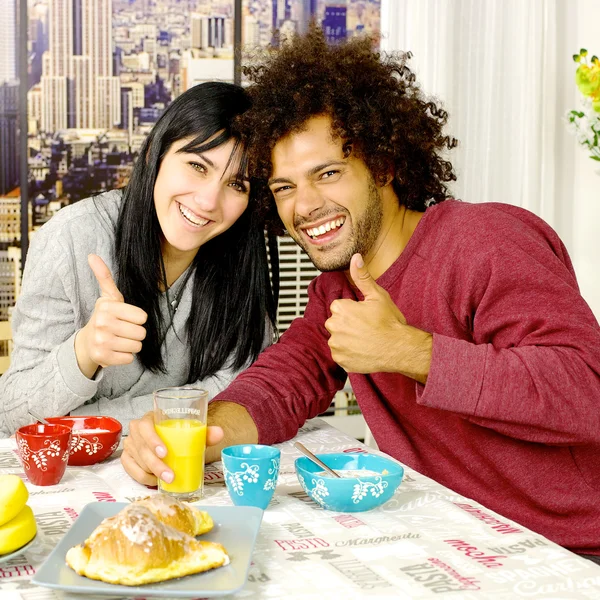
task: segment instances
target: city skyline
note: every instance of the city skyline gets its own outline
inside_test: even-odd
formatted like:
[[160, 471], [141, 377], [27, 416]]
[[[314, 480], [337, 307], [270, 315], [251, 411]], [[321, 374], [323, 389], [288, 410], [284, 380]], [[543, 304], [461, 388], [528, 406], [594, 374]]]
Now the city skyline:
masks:
[[[234, 81], [234, 0], [28, 0], [27, 36], [29, 77], [27, 84], [28, 231], [34, 231], [64, 206], [95, 193], [126, 185], [143, 140], [169, 103], [188, 88], [208, 80]], [[0, 25], [0, 221], [6, 230], [0, 241], [0, 320], [5, 319], [16, 295], [20, 272], [20, 209], [18, 112], [19, 108], [17, 0], [0, 0], [4, 15]], [[246, 61], [251, 47], [277, 44], [282, 37], [305, 32], [314, 17], [332, 43], [349, 36], [379, 32], [380, 0], [243, 0], [241, 17], [242, 57]]]
[[[233, 0], [201, 0], [182, 2], [173, 0], [32, 0], [30, 23], [31, 77], [28, 95], [30, 184], [35, 207], [34, 220], [39, 224], [50, 216], [45, 208], [53, 199], [65, 204], [98, 191], [124, 185], [143, 139], [170, 101], [194, 85], [209, 80], [234, 81], [234, 11]], [[285, 36], [306, 30], [311, 19], [317, 18], [331, 43], [362, 32], [377, 33], [379, 25], [379, 0], [246, 0], [242, 6], [242, 49], [275, 43], [274, 30]]]

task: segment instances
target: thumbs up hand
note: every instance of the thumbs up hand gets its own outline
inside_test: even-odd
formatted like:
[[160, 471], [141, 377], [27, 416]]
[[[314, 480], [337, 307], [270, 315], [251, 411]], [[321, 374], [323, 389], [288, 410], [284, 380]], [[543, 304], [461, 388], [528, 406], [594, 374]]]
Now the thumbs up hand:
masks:
[[354, 254], [350, 264], [350, 276], [355, 286], [365, 296], [363, 301], [344, 299], [334, 300], [330, 306], [331, 316], [325, 323], [325, 327], [331, 335], [328, 342], [334, 361], [348, 372], [359, 373], [394, 372], [403, 374], [425, 383], [431, 361], [432, 335], [408, 325], [404, 316], [392, 300], [388, 292], [378, 285], [372, 277], [359, 254]]
[[117, 302], [124, 303], [124, 299], [117, 287], [110, 271], [102, 259], [102, 258], [97, 255], [91, 254], [88, 257], [88, 263], [98, 282], [100, 289], [102, 298], [111, 298]]
[[96, 255], [89, 255], [88, 262], [99, 284], [101, 295], [96, 302], [90, 321], [75, 336], [75, 352], [81, 372], [91, 379], [99, 367], [128, 364], [134, 360], [134, 355], [141, 350], [146, 331], [143, 325], [147, 319], [147, 314], [141, 309], [125, 302], [113, 279], [111, 272], [102, 259]]

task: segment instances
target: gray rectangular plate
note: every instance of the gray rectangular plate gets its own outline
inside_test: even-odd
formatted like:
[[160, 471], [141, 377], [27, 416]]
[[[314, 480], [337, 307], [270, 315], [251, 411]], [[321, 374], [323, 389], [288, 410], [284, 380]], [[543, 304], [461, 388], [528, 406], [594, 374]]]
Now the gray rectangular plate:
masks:
[[223, 545], [227, 551], [231, 561], [229, 565], [206, 572], [158, 583], [139, 586], [127, 586], [111, 584], [86, 578], [75, 573], [65, 562], [66, 553], [72, 547], [84, 541], [100, 523], [105, 518], [113, 516], [127, 504], [98, 502], [86, 505], [71, 528], [60, 541], [33, 577], [32, 582], [38, 585], [81, 594], [101, 594], [105, 595], [186, 598], [212, 597], [236, 593], [246, 584], [252, 553], [263, 516], [263, 510], [254, 507], [228, 506], [196, 506], [210, 514], [214, 522], [214, 530], [202, 536], [202, 540], [217, 542]]

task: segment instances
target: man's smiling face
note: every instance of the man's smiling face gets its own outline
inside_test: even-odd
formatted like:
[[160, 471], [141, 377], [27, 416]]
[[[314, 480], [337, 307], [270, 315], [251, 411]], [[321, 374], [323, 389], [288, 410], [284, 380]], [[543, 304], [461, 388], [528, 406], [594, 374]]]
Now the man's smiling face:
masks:
[[322, 271], [347, 270], [353, 253], [361, 253], [368, 262], [370, 251], [375, 251], [381, 233], [384, 218], [380, 191], [364, 161], [345, 149], [343, 140], [332, 136], [330, 117], [322, 115], [309, 119], [302, 130], [282, 138], [275, 146], [272, 153], [272, 176], [269, 181], [269, 186], [274, 196], [279, 215], [290, 235], [303, 248], [317, 268]]

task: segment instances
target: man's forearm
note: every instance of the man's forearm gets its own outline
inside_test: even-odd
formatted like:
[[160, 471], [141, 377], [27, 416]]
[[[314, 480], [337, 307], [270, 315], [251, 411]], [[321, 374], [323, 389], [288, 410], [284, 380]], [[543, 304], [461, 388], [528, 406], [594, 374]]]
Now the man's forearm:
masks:
[[258, 430], [247, 409], [240, 405], [233, 402], [220, 401], [209, 404], [208, 413], [208, 425], [218, 425], [223, 429], [224, 437], [220, 443], [214, 446], [207, 447], [206, 456], [206, 462], [212, 462], [220, 460], [220, 453], [223, 448], [232, 445], [258, 442]]
[[397, 364], [403, 364], [399, 372], [423, 384], [427, 383], [427, 378], [430, 370], [433, 344], [433, 336], [429, 333], [406, 325], [408, 335], [406, 339], [410, 341], [404, 344], [400, 353], [401, 359]]

